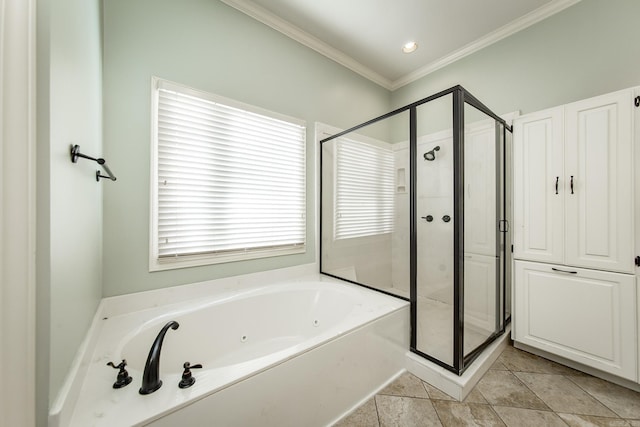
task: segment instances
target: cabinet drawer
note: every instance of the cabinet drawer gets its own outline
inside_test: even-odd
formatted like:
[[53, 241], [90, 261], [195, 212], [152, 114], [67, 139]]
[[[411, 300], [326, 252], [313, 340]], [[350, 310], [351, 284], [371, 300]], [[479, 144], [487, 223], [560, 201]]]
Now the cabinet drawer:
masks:
[[634, 276], [622, 274], [521, 261], [515, 261], [515, 340], [531, 346], [633, 381], [637, 381], [636, 293]]

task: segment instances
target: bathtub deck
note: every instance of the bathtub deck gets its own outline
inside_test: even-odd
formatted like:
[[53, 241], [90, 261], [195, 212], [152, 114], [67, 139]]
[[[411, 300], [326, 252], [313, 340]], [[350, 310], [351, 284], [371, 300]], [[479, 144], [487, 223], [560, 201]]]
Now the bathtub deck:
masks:
[[[65, 414], [50, 417], [50, 425], [91, 426], [135, 425], [175, 425], [174, 415], [178, 417], [181, 426], [201, 425], [203, 419], [219, 421], [242, 414], [241, 425], [251, 425], [251, 416], [265, 417], [264, 411], [272, 412], [274, 424], [283, 425], [297, 407], [310, 415], [309, 425], [326, 425], [351, 410], [380, 387], [404, 370], [406, 350], [408, 346], [408, 302], [340, 281], [323, 279], [315, 285], [345, 287], [359, 296], [347, 320], [339, 326], [305, 342], [264, 356], [223, 367], [194, 371], [195, 385], [187, 389], [179, 389], [180, 370], [160, 374], [164, 386], [149, 396], [138, 395], [142, 366], [127, 366], [134, 382], [123, 389], [113, 390], [111, 385], [115, 379], [115, 371], [105, 364], [127, 356], [121, 352], [125, 342], [135, 335], [141, 326], [167, 314], [188, 310], [195, 301], [187, 300], [165, 306], [151, 307], [136, 311], [105, 315], [108, 310], [97, 313], [94, 329], [81, 364], [84, 368], [74, 380], [80, 384], [75, 402], [65, 402], [72, 410]], [[288, 394], [298, 386], [300, 401], [293, 405], [280, 403], [278, 408], [274, 387], [279, 383]], [[303, 287], [308, 280], [295, 279], [284, 286]], [[222, 289], [215, 297], [228, 298], [236, 290]], [[246, 296], [252, 292], [252, 286], [243, 286], [239, 293]], [[199, 414], [198, 407], [206, 400], [207, 415]], [[196, 414], [192, 425], [183, 420], [191, 414]], [[308, 396], [309, 384], [316, 384], [313, 396]], [[262, 402], [269, 402], [270, 396], [275, 399], [267, 409]], [[261, 282], [259, 289], [272, 288]], [[321, 411], [314, 410], [322, 399]], [[202, 296], [194, 300], [202, 306]], [[192, 364], [205, 361], [191, 359]], [[251, 402], [251, 393], [258, 393]]]

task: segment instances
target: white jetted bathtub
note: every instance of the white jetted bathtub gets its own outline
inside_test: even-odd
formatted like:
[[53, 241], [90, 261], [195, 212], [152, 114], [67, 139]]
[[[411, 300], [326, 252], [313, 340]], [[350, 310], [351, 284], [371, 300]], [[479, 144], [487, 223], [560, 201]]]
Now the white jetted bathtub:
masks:
[[[169, 426], [270, 426], [321, 426], [333, 423], [402, 372], [408, 347], [408, 303], [361, 287], [329, 279], [246, 287], [240, 290], [219, 292], [214, 296], [125, 313], [99, 320], [87, 352], [91, 354], [80, 390], [67, 422], [73, 426], [117, 426], [140, 425]], [[150, 395], [139, 395], [144, 366], [152, 343], [163, 326], [171, 320], [179, 322], [179, 329], [167, 331], [162, 348], [160, 363], [161, 388]], [[117, 371], [105, 365], [110, 361], [117, 363], [126, 358], [133, 381], [122, 389], [112, 389]], [[196, 381], [190, 388], [182, 389], [178, 386], [185, 361], [204, 366], [192, 371]], [[58, 417], [59, 423], [66, 426], [65, 417]]]

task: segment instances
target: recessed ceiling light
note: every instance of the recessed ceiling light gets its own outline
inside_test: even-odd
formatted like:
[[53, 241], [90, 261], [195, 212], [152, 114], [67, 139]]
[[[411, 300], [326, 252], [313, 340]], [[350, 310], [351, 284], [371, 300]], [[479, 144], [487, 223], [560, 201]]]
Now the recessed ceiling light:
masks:
[[408, 42], [403, 45], [402, 50], [405, 53], [411, 53], [415, 51], [416, 50], [418, 46], [416, 42], [414, 41], [410, 41], [412, 42]]

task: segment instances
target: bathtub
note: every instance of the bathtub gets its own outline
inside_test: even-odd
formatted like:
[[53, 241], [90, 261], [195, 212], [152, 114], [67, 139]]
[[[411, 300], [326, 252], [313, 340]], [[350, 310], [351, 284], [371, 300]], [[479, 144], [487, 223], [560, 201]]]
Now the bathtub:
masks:
[[[113, 426], [146, 425], [163, 426], [238, 425], [316, 426], [330, 425], [369, 397], [403, 371], [408, 343], [408, 302], [336, 280], [323, 278], [255, 286], [215, 293], [211, 296], [109, 316], [97, 320], [93, 348], [86, 349], [90, 356], [79, 393], [68, 422], [72, 426]], [[150, 395], [139, 395], [143, 368], [151, 345], [162, 326], [172, 319], [181, 324], [177, 330], [168, 330], [162, 348], [160, 367], [161, 388]], [[110, 361], [118, 363], [126, 358], [133, 382], [122, 389], [112, 389], [117, 372], [105, 364]], [[178, 386], [185, 361], [204, 366], [192, 371], [196, 381], [192, 387], [181, 390]]]

